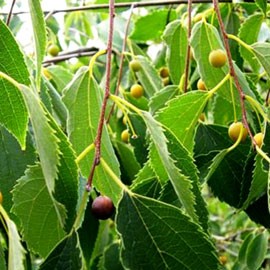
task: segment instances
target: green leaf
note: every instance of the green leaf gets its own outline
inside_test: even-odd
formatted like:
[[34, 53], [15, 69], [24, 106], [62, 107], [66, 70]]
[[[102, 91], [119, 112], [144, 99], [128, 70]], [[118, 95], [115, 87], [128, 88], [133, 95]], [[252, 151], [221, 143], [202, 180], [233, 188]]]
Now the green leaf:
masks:
[[266, 17], [267, 7], [267, 0], [255, 0], [256, 5], [257, 5], [264, 14]]
[[206, 205], [202, 196], [200, 188], [200, 184], [198, 180], [198, 171], [194, 163], [192, 156], [190, 154], [170, 131], [166, 130], [165, 134], [168, 141], [168, 149], [171, 154], [172, 159], [175, 161], [175, 165], [180, 169], [182, 174], [186, 176], [190, 181], [192, 185], [192, 191], [195, 196], [195, 208], [199, 223], [206, 233], [208, 230], [208, 212], [206, 208]]
[[[241, 26], [240, 30], [239, 31], [239, 38], [246, 43], [249, 44], [255, 43], [257, 41], [258, 37], [264, 17], [261, 13], [257, 13], [257, 14], [250, 15], [244, 22]], [[250, 64], [252, 68], [255, 72], [259, 72], [260, 65], [252, 53], [244, 47], [240, 46], [239, 48], [241, 56]], [[249, 30], [252, 28], [252, 31]]]
[[[64, 93], [63, 100], [68, 110], [67, 132], [70, 140], [75, 151], [78, 155], [95, 141], [101, 108], [102, 100], [102, 91], [93, 77], [91, 79], [87, 68], [83, 68], [78, 71], [73, 80], [65, 90]], [[120, 197], [121, 188], [112, 181], [110, 175], [100, 166], [98, 166], [95, 171], [93, 183], [101, 193], [103, 193], [110, 197], [116, 205]], [[103, 128], [103, 133], [101, 143], [101, 153], [102, 157], [117, 176], [120, 177], [119, 165], [110, 140], [106, 125]], [[88, 177], [91, 165], [94, 160], [94, 151], [91, 151], [79, 164], [82, 175]]]
[[129, 37], [137, 42], [141, 43], [146, 42], [151, 40], [155, 41], [159, 41], [167, 23], [168, 19], [174, 19], [176, 18], [176, 14], [174, 10], [163, 9], [161, 10], [154, 10], [149, 12], [146, 16], [140, 17], [135, 21], [135, 24], [133, 28], [134, 29]]
[[3, 220], [4, 221], [8, 231], [7, 233], [8, 235], [8, 269], [24, 270], [25, 269], [24, 265], [25, 253], [26, 253], [21, 243], [21, 239], [16, 226], [14, 222], [10, 219], [1, 204], [0, 205], [0, 209], [1, 221]]
[[47, 68], [53, 81], [54, 82], [59, 93], [62, 93], [63, 90], [66, 86], [72, 79], [73, 78], [73, 74], [68, 70], [61, 66], [58, 66], [54, 65]]
[[81, 227], [78, 229], [78, 233], [80, 242], [80, 246], [82, 250], [83, 256], [86, 263], [88, 265], [90, 264], [91, 256], [94, 249], [95, 243], [98, 235], [99, 225], [100, 223], [98, 219], [94, 217], [91, 213], [91, 209], [93, 200], [92, 200], [91, 196], [89, 196], [89, 200], [87, 206], [85, 210], [85, 213]]
[[46, 257], [54, 246], [66, 235], [62, 227], [62, 219], [59, 215], [59, 210], [64, 211], [63, 207], [58, 204], [56, 209], [56, 203], [51, 197], [45, 182], [40, 165], [36, 165], [29, 168], [23, 177], [18, 180], [18, 184], [14, 187], [13, 194], [14, 205], [11, 211], [17, 215], [21, 222], [23, 238], [27, 243], [30, 250], [41, 255], [42, 257]]
[[145, 92], [146, 97], [150, 98], [152, 96], [161, 89], [163, 88], [163, 86], [161, 78], [156, 70], [152, 64], [146, 57], [140, 56], [136, 56], [136, 59], [140, 62], [142, 67], [136, 74], [140, 83], [143, 87]]
[[223, 126], [217, 125], [210, 125], [200, 124], [197, 129], [196, 132], [195, 144], [194, 151], [195, 157], [202, 155], [205, 155], [210, 153], [210, 152], [222, 150], [231, 146], [232, 145], [232, 141], [230, 139], [228, 135], [228, 128]]
[[130, 138], [129, 142], [133, 147], [136, 160], [138, 161], [142, 167], [147, 160], [148, 152], [148, 143], [146, 133], [146, 126], [143, 120], [139, 115], [135, 114], [129, 114], [129, 118], [137, 136], [137, 138], [135, 139]]
[[59, 161], [58, 171], [57, 175], [57, 179], [55, 183], [54, 198], [60, 203], [64, 205], [67, 211], [67, 218], [65, 226], [66, 231], [69, 232], [75, 220], [76, 216], [76, 208], [78, 197], [78, 190], [79, 170], [77, 164], [75, 160], [75, 153], [71, 146], [71, 145], [66, 136], [48, 112], [47, 116], [49, 119], [49, 123], [52, 128], [55, 132], [55, 137], [56, 135], [59, 141], [58, 147], [61, 153]]
[[128, 144], [119, 141], [115, 141], [114, 144], [120, 164], [121, 172], [121, 180], [125, 183], [130, 183], [134, 178], [140, 169], [140, 166], [136, 159], [134, 155], [133, 150]]
[[155, 144], [151, 142], [150, 147], [149, 156], [151, 167], [155, 173], [156, 176], [161, 186], [165, 184], [168, 180], [168, 175], [166, 169], [162, 164], [162, 159], [160, 156], [160, 154]]
[[246, 200], [243, 204], [242, 209], [246, 209], [249, 205], [260, 197], [266, 192], [267, 186], [267, 182], [268, 176], [267, 172], [263, 169], [262, 158], [261, 156], [257, 155], [256, 158], [255, 163], [255, 167], [253, 173], [253, 177], [249, 191], [249, 192], [248, 196]]
[[245, 173], [245, 166], [250, 150], [251, 144], [249, 138], [244, 143], [240, 143], [236, 148], [229, 152], [227, 152], [227, 148], [233, 144], [228, 135], [228, 128], [214, 125], [200, 125], [197, 131], [195, 152], [196, 162], [201, 172], [203, 179], [208, 178], [208, 184], [215, 196], [216, 196], [221, 200], [235, 207], [241, 207], [242, 200], [246, 198], [241, 198], [243, 185], [250, 185], [250, 183], [245, 182], [244, 171]]
[[257, 223], [262, 225], [266, 228], [270, 228], [270, 217], [268, 205], [268, 201], [267, 194], [264, 194], [264, 195], [248, 206], [248, 207], [245, 211], [251, 219], [252, 220]]
[[265, 258], [266, 252], [267, 254], [268, 243], [269, 233], [265, 230], [264, 232], [257, 235], [249, 244], [247, 249], [246, 258], [246, 264], [249, 269], [259, 269], [263, 262]]
[[206, 234], [204, 234], [196, 224], [191, 222], [187, 216], [183, 215], [179, 209], [173, 206], [148, 198], [135, 194], [124, 193], [120, 202], [116, 219], [117, 229], [121, 236], [123, 242], [121, 252], [122, 260], [124, 267], [131, 269], [137, 269], [139, 265], [141, 269], [212, 269], [218, 269], [218, 261], [215, 255], [213, 246]]
[[194, 91], [178, 96], [174, 99], [168, 102], [168, 105], [157, 114], [157, 120], [165, 126], [171, 131], [172, 131], [179, 141], [191, 152], [192, 152], [194, 144], [194, 138], [195, 128], [197, 124], [200, 115], [204, 109], [209, 98], [209, 94], [204, 91]]
[[139, 172], [131, 187], [131, 190], [136, 193], [149, 197], [156, 198], [158, 199], [161, 188], [160, 182], [159, 182], [155, 173], [151, 167], [150, 162], [146, 162], [144, 166]]
[[180, 20], [176, 20], [169, 24], [168, 24], [164, 32], [163, 38], [168, 48], [167, 53], [167, 59], [168, 65], [170, 72], [170, 76], [174, 84], [178, 85], [180, 82], [180, 80], [185, 71], [185, 64], [186, 52], [188, 43], [187, 34], [187, 30], [182, 24]]
[[124, 269], [121, 263], [120, 258], [120, 246], [119, 242], [114, 242], [114, 243], [109, 246], [109, 247], [105, 249], [104, 254], [102, 257], [100, 265], [101, 269], [106, 270], [122, 270]]
[[270, 76], [270, 56], [269, 52], [270, 48], [270, 44], [268, 43], [256, 43], [252, 45], [251, 44], [251, 49], [252, 48], [255, 55], [258, 60], [261, 64], [265, 70], [269, 78]]
[[41, 4], [39, 0], [28, 0], [29, 7], [31, 16], [33, 33], [34, 33], [35, 46], [36, 68], [36, 85], [39, 90], [41, 80], [41, 76], [42, 62], [45, 54], [46, 44], [46, 28], [44, 16], [42, 9]]
[[7, 266], [4, 252], [3, 242], [1, 242], [0, 245], [0, 269], [5, 270], [7, 270]]
[[[23, 98], [19, 90], [14, 86], [5, 80], [0, 79], [0, 104], [1, 108], [0, 113], [0, 124], [5, 126], [10, 132], [18, 141], [23, 149], [25, 148], [25, 143], [28, 119], [26, 107], [24, 103]], [[20, 83], [27, 85], [30, 85], [29, 74], [27, 68], [24, 61], [23, 55], [20, 49], [8, 27], [0, 20], [0, 64], [0, 71], [5, 73]]]
[[153, 96], [152, 97], [149, 102], [150, 110], [152, 114], [154, 114], [160, 109], [166, 106], [168, 101], [175, 97], [179, 92], [179, 90], [178, 86], [172, 85], [170, 85], [162, 89]]
[[39, 156], [44, 177], [50, 194], [54, 191], [55, 184], [55, 180], [57, 177], [57, 167], [59, 163], [60, 153], [58, 144], [59, 142], [58, 138], [54, 135], [55, 131], [51, 127], [47, 116], [44, 110], [40, 101], [36, 95], [32, 90], [22, 85], [21, 86], [21, 91], [25, 100], [25, 101], [32, 125], [37, 151]]
[[8, 213], [12, 205], [12, 198], [11, 191], [17, 180], [23, 175], [28, 165], [34, 164], [36, 157], [36, 153], [29, 135], [27, 138], [26, 143], [26, 148], [23, 152], [17, 140], [7, 131], [2, 127], [0, 127], [0, 174], [0, 189], [2, 193], [4, 198], [3, 205]]
[[89, 269], [95, 269], [95, 263], [96, 265], [98, 261], [104, 252], [104, 250], [112, 241], [111, 235], [110, 235], [112, 228], [110, 220], [105, 220], [107, 221], [101, 221], [100, 224], [98, 234], [96, 238], [96, 240], [94, 244], [94, 248], [92, 253], [90, 265]]
[[67, 110], [61, 98], [61, 97], [57, 91], [50, 82], [46, 81], [45, 80], [45, 85], [46, 85], [51, 102], [53, 110], [56, 116], [55, 116], [60, 122], [62, 127], [65, 128], [66, 128], [67, 115]]
[[78, 270], [83, 269], [82, 262], [82, 256], [81, 251], [79, 246], [79, 242], [77, 232], [73, 232], [67, 236], [58, 244], [41, 265], [39, 269], [41, 270], [56, 269], [74, 269]]
[[238, 259], [241, 264], [245, 265], [246, 261], [246, 256], [248, 247], [252, 240], [255, 238], [255, 234], [252, 232], [253, 233], [249, 233], [245, 238], [240, 248], [238, 256]]
[[207, 181], [211, 178], [213, 174], [216, 170], [227, 154], [229, 153], [227, 149], [223, 149], [225, 150], [220, 151], [213, 159], [211, 166], [210, 165], [209, 170], [205, 180]]
[[167, 175], [167, 179], [169, 178], [172, 184], [179, 199], [187, 212], [193, 220], [197, 221], [198, 219], [194, 206], [195, 202], [194, 194], [191, 192], [192, 186], [190, 180], [180, 172], [180, 170], [176, 167], [174, 162], [170, 156], [167, 145], [167, 141], [160, 124], [147, 112], [143, 112], [143, 118], [146, 124], [150, 134], [153, 143], [153, 147], [155, 147], [161, 161], [160, 166], [163, 166], [165, 171]]

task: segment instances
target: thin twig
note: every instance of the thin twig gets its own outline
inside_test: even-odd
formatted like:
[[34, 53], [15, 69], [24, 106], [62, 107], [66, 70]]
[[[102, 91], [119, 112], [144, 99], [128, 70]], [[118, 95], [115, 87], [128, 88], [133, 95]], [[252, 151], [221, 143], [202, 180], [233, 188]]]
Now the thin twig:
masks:
[[68, 60], [72, 58], [77, 58], [81, 57], [90, 56], [94, 55], [98, 50], [97, 48], [91, 47], [93, 48], [78, 49], [80, 50], [66, 52], [61, 54], [57, 56], [46, 60], [42, 63], [44, 67], [48, 66], [51, 64], [52, 64]]
[[[131, 2], [115, 3], [115, 8], [128, 8], [134, 5], [134, 8], [139, 7], [161, 6], [176, 4], [186, 4], [189, 2], [186, 0], [162, 0], [158, 1], [151, 1]], [[44, 11], [44, 14], [48, 14], [52, 12], [53, 14], [60, 13], [66, 13], [80, 11], [94, 10], [101, 9], [108, 9], [110, 5], [106, 4], [94, 4], [90, 5], [63, 9], [59, 9], [51, 11]], [[209, 0], [193, 0], [194, 3], [210, 3], [213, 1]], [[13, 15], [25, 14], [29, 13], [29, 11], [20, 11], [12, 14], [15, 14]], [[219, 2], [228, 3], [232, 3], [232, 0], [222, 0]], [[7, 15], [9, 14], [5, 12], [1, 12], [0, 15]], [[244, 2], [255, 2], [252, 0], [248, 0]]]
[[[130, 9], [130, 14], [126, 24], [125, 30], [125, 34], [122, 47], [122, 51], [120, 59], [118, 77], [115, 92], [115, 93], [113, 94], [118, 95], [121, 82], [122, 78], [123, 69], [124, 57], [125, 56], [124, 53], [126, 51], [127, 39], [129, 28], [133, 12], [133, 10], [134, 6], [132, 5]], [[115, 107], [115, 103], [114, 102], [109, 113], [108, 117], [106, 121], [108, 123], [113, 112]]]
[[6, 25], [9, 25], [11, 20], [13, 9], [13, 8], [15, 4], [16, 0], [13, 0], [11, 6], [9, 13], [7, 18]]
[[190, 57], [190, 46], [191, 28], [191, 20], [192, 4], [192, 0], [188, 0], [188, 43], [186, 55], [185, 66], [185, 75], [184, 88], [184, 92], [187, 92], [188, 83], [189, 75]]
[[240, 99], [240, 102], [242, 114], [242, 119], [243, 123], [247, 130], [252, 141], [254, 146], [256, 146], [256, 143], [253, 136], [248, 124], [246, 111], [245, 104], [245, 95], [239, 82], [238, 77], [235, 71], [234, 67], [230, 50], [228, 37], [225, 28], [224, 23], [223, 23], [220, 11], [218, 4], [218, 0], [213, 0], [214, 8], [217, 15], [217, 20], [218, 18], [220, 28], [226, 51], [228, 59], [230, 74], [234, 79], [235, 85], [238, 91]]
[[107, 45], [107, 50], [106, 71], [106, 78], [105, 91], [103, 100], [101, 110], [98, 126], [97, 130], [97, 134], [95, 140], [95, 155], [93, 163], [91, 168], [86, 187], [87, 190], [91, 190], [94, 173], [96, 166], [98, 166], [100, 162], [101, 148], [101, 140], [102, 136], [103, 126], [105, 122], [105, 113], [108, 99], [110, 95], [110, 91], [111, 69], [112, 47], [113, 34], [114, 28], [114, 18], [115, 14], [114, 3], [115, 5], [114, 0], [110, 0], [109, 5], [110, 5], [109, 10], [109, 29]]

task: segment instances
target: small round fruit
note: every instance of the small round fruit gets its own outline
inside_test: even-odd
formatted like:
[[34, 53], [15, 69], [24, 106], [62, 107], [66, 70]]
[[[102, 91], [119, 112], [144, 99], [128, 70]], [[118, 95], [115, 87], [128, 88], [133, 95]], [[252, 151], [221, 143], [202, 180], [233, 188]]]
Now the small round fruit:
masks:
[[241, 128], [242, 126], [243, 130], [242, 137], [241, 141], [244, 142], [248, 134], [248, 132], [246, 128], [244, 126], [242, 122], [236, 122], [232, 123], [229, 127], [228, 132], [229, 136], [234, 142], [237, 141], [238, 138], [240, 134]]
[[126, 125], [127, 125], [127, 117], [125, 115], [122, 120], [123, 124]]
[[194, 22], [196, 23], [202, 20], [203, 16], [203, 14], [201, 13], [199, 13], [195, 15], [193, 19]]
[[143, 96], [144, 90], [143, 92], [143, 88], [142, 86], [138, 84], [135, 84], [131, 86], [130, 91], [131, 96], [135, 98], [139, 98]]
[[226, 53], [222, 50], [221, 49], [217, 49], [210, 52], [209, 57], [209, 63], [214, 67], [219, 68], [223, 66], [224, 66], [227, 61], [227, 57]]
[[219, 255], [219, 260], [222, 265], [225, 265], [227, 262], [228, 261], [227, 256], [223, 255], [221, 255], [220, 257]]
[[201, 79], [199, 79], [197, 83], [197, 88], [200, 90], [206, 90], [206, 87], [204, 81]]
[[58, 46], [54, 44], [53, 44], [49, 46], [48, 49], [48, 53], [52, 56], [57, 56], [60, 50]]
[[199, 118], [203, 123], [205, 120], [205, 113], [201, 113], [199, 117]]
[[3, 196], [1, 191], [0, 193], [0, 204], [4, 203], [3, 202]]
[[49, 80], [53, 79], [52, 78], [52, 77], [48, 69], [46, 68], [42, 68], [42, 72], [45, 77]]
[[166, 78], [169, 77], [169, 69], [166, 67], [162, 67], [159, 72], [159, 73], [162, 78]]
[[113, 214], [115, 210], [114, 204], [110, 198], [106, 196], [99, 196], [93, 200], [91, 211], [92, 213], [97, 219], [105, 220], [111, 217]]
[[137, 72], [142, 69], [140, 62], [137, 60], [135, 59], [129, 62], [129, 67], [133, 72]]
[[170, 81], [169, 77], [164, 78], [162, 79], [163, 85], [164, 86], [165, 86], [169, 85]]
[[263, 141], [264, 134], [260, 132], [261, 133], [257, 133], [254, 137], [254, 139], [256, 143], [258, 146], [259, 147], [261, 148]]
[[129, 141], [129, 138], [130, 136], [127, 128], [126, 130], [122, 131], [121, 136], [121, 140], [126, 143]]

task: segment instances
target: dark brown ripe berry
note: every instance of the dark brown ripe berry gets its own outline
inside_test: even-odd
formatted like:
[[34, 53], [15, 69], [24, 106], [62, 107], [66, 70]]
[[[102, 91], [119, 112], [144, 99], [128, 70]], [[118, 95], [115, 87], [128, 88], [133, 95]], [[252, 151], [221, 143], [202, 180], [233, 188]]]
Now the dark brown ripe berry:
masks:
[[126, 143], [128, 142], [130, 136], [127, 128], [126, 130], [122, 131], [121, 136], [122, 141]]
[[134, 59], [134, 61], [133, 59], [130, 63], [129, 61], [129, 68], [134, 72], [139, 72], [137, 71], [141, 70], [141, 65], [139, 61]]
[[113, 214], [115, 210], [114, 204], [110, 198], [106, 196], [99, 196], [93, 200], [91, 211], [92, 213], [97, 219], [105, 220], [111, 217]]
[[260, 132], [261, 133], [257, 133], [254, 137], [254, 139], [256, 143], [258, 146], [258, 147], [262, 148], [261, 147], [263, 143], [263, 140], [264, 134]]
[[143, 96], [144, 90], [143, 92], [143, 88], [142, 86], [138, 84], [135, 84], [131, 86], [130, 91], [131, 96], [135, 98], [139, 98]]
[[49, 46], [48, 49], [48, 53], [52, 56], [57, 56], [60, 50], [58, 46], [54, 44], [53, 44]]
[[159, 71], [159, 73], [162, 78], [166, 78], [169, 77], [169, 69], [166, 67], [162, 67]]
[[200, 90], [206, 90], [207, 89], [203, 80], [201, 79], [199, 79], [197, 83], [197, 88]]
[[223, 66], [224, 66], [227, 61], [227, 57], [226, 53], [222, 50], [221, 49], [217, 49], [210, 52], [209, 57], [209, 63], [214, 67], [219, 68]]
[[1, 192], [0, 193], [0, 204], [4, 203], [3, 202], [3, 196]]
[[242, 122], [236, 122], [232, 123], [229, 127], [228, 132], [229, 136], [234, 142], [237, 141], [238, 138], [240, 134], [241, 128], [243, 128], [242, 136], [241, 141], [244, 142], [248, 134], [248, 132], [246, 128], [244, 126]]

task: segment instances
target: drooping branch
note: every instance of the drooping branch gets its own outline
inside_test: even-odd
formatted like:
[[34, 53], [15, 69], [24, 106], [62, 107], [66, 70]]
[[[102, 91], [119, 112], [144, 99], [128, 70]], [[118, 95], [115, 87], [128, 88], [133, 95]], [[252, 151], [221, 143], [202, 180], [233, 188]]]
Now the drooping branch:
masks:
[[256, 142], [255, 142], [247, 120], [247, 117], [245, 105], [245, 95], [241, 86], [237, 75], [235, 71], [231, 54], [230, 49], [228, 37], [225, 28], [224, 23], [223, 23], [219, 7], [219, 3], [218, 0], [213, 0], [214, 8], [215, 12], [216, 12], [223, 40], [226, 52], [228, 58], [229, 68], [230, 75], [234, 78], [235, 85], [238, 91], [240, 99], [240, 103], [242, 114], [242, 120], [244, 125], [248, 131], [250, 137], [254, 145], [255, 146], [256, 146]]
[[101, 110], [98, 126], [97, 133], [94, 144], [95, 144], [95, 155], [93, 163], [90, 172], [87, 183], [86, 188], [89, 192], [91, 190], [94, 173], [96, 166], [98, 166], [100, 162], [101, 152], [101, 140], [102, 136], [103, 126], [105, 123], [105, 113], [107, 105], [107, 102], [110, 95], [111, 68], [112, 48], [113, 35], [114, 27], [114, 17], [115, 13], [114, 4], [114, 0], [110, 0], [109, 5], [110, 5], [109, 10], [109, 30], [107, 44], [107, 48], [106, 71], [106, 76], [105, 91], [103, 100]]
[[[151, 1], [131, 2], [115, 3], [115, 8], [128, 8], [132, 6], [133, 4], [134, 8], [139, 7], [163, 6], [171, 5], [176, 4], [174, 5], [182, 4], [186, 4], [189, 2], [186, 0], [159, 0], [155, 1]], [[92, 4], [90, 5], [61, 9], [54, 10], [50, 11], [44, 11], [44, 14], [48, 14], [51, 13], [51, 15], [58, 13], [67, 13], [79, 11], [96, 10], [103, 9], [107, 9], [109, 8], [109, 4]], [[211, 0], [193, 0], [194, 3], [210, 3], [213, 1]], [[16, 15], [29, 13], [29, 11], [21, 11], [17, 12], [14, 12], [13, 15]], [[227, 3], [231, 3], [234, 1], [230, 0], [222, 0], [220, 2]], [[0, 12], [0, 15], [8, 15], [8, 13], [4, 12]], [[247, 0], [244, 2], [249, 2], [253, 3], [255, 1], [253, 0]]]
[[[113, 94], [118, 95], [121, 82], [122, 78], [123, 69], [124, 59], [124, 52], [126, 51], [127, 39], [129, 28], [133, 12], [133, 10], [134, 6], [132, 5], [130, 10], [130, 14], [126, 24], [125, 30], [125, 34], [122, 47], [122, 51], [120, 59], [118, 76], [116, 86], [115, 93]], [[109, 122], [111, 116], [114, 110], [115, 104], [114, 102], [110, 111], [106, 122]]]
[[8, 26], [10, 23], [13, 12], [13, 10], [16, 0], [13, 0], [11, 6], [10, 11], [9, 11], [6, 23]]

